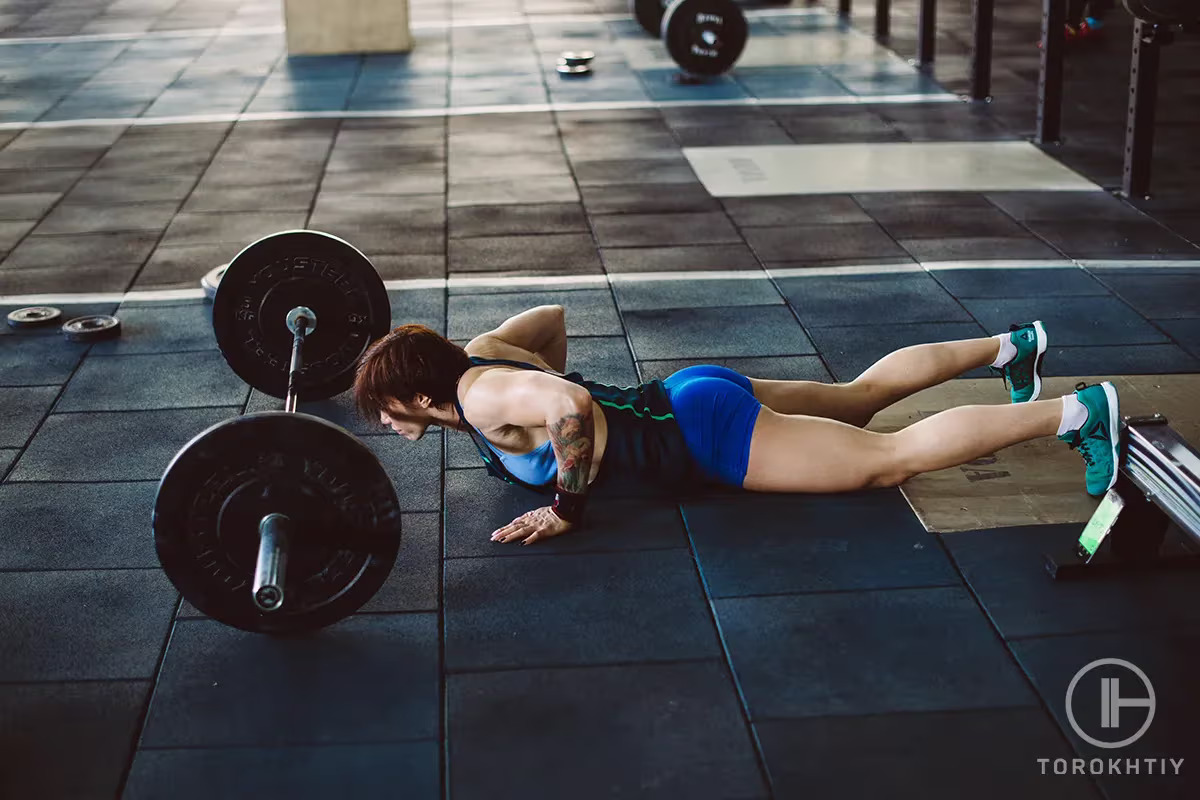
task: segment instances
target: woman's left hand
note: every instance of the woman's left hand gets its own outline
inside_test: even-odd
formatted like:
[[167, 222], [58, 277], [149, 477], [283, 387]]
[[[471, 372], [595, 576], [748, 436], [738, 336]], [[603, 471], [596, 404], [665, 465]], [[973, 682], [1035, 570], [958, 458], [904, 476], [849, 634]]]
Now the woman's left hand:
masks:
[[548, 507], [542, 507], [525, 513], [509, 524], [493, 532], [491, 539], [494, 542], [508, 543], [514, 541], [520, 541], [524, 546], [538, 541], [560, 535], [572, 529], [575, 525], [562, 519]]

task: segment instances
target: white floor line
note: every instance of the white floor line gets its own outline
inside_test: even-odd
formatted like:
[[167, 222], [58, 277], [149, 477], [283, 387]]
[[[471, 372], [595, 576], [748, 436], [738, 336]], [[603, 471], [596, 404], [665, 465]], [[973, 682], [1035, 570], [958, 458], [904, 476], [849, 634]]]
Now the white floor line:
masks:
[[[138, 31], [36, 37], [0, 38], [0, 47], [36, 44], [63, 44], [196, 38], [212, 36], [253, 36], [286, 32], [283, 25], [270, 26], [187, 29], [160, 31]], [[413, 21], [410, 25], [411, 30], [440, 30], [485, 27], [505, 27], [521, 25], [573, 24], [593, 22], [600, 24], [632, 20], [629, 14], [576, 14], [572, 15], [511, 15], [474, 19]], [[821, 8], [781, 9], [745, 10], [747, 19], [761, 19], [794, 17], [831, 16]]]
[[383, 118], [410, 119], [530, 113], [680, 108], [702, 106], [725, 107], [908, 104], [963, 102], [958, 96], [950, 94], [902, 94], [864, 97], [755, 98], [663, 101], [640, 100], [611, 102], [548, 103], [519, 105], [466, 106], [461, 107], [387, 110], [201, 114], [184, 116], [99, 118], [0, 123], [0, 130], [34, 130], [82, 127], [150, 127], [195, 124], [268, 122], [314, 119], [378, 119]]
[[[575, 287], [605, 287], [611, 283], [655, 283], [659, 282], [748, 280], [772, 278], [812, 278], [845, 275], [862, 275], [916, 273], [945, 269], [1070, 268], [1079, 266], [1148, 269], [1163, 267], [1200, 269], [1200, 260], [1108, 260], [1054, 260], [1000, 261], [994, 260], [914, 263], [908, 262], [821, 267], [736, 270], [712, 270], [692, 272], [647, 272], [600, 275], [571, 275], [516, 277], [459, 277], [447, 279], [401, 279], [385, 281], [385, 287], [390, 291], [479, 288], [505, 289]], [[0, 306], [158, 302], [201, 299], [205, 296], [202, 288], [189, 289], [133, 291], [126, 293], [53, 293], [18, 295], [0, 295]]]

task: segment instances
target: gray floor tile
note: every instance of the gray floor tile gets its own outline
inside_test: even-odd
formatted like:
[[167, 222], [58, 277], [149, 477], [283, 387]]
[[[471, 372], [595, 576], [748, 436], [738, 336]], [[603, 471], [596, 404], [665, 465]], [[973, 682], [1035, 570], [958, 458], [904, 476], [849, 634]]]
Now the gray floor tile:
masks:
[[771, 227], [795, 225], [870, 223], [871, 217], [848, 195], [802, 195], [762, 197], [726, 198], [721, 201], [729, 215], [739, 227]]
[[58, 386], [39, 387], [0, 388], [0, 447], [20, 448], [24, 447], [58, 396]]
[[679, 370], [697, 364], [714, 364], [728, 367], [749, 377], [772, 380], [804, 380], [826, 382], [833, 380], [818, 356], [804, 356], [751, 357], [745, 358], [732, 357], [709, 359], [652, 360], [639, 362], [642, 380], [664, 379]]
[[569, 336], [596, 336], [621, 335], [623, 331], [611, 293], [608, 289], [553, 292], [519, 292], [499, 294], [453, 295], [449, 298], [449, 337], [453, 339], [470, 338], [494, 329], [510, 317], [536, 306], [551, 304], [564, 305], [567, 332]]
[[1025, 221], [1075, 220], [1093, 222], [1097, 220], [1132, 221], [1144, 219], [1141, 213], [1126, 202], [1106, 192], [998, 192], [985, 195], [990, 202], [1016, 219]]
[[230, 262], [250, 241], [238, 241], [200, 245], [164, 246], [155, 247], [153, 253], [138, 276], [135, 289], [142, 289], [163, 287], [174, 288], [199, 288], [201, 277], [214, 268]]
[[[1087, 777], [1045, 777], [1038, 772], [1038, 759], [1072, 758], [1075, 754], [1064, 744], [1057, 729], [1042, 710], [1025, 708], [954, 712], [764, 721], [755, 726], [771, 775], [776, 798], [815, 796], [867, 797], [890, 793], [896, 786], [921, 787], [922, 797], [940, 800], [969, 796], [997, 800], [1020, 796], [1042, 800], [1095, 798], [1094, 791]], [[855, 768], [848, 771], [845, 759], [848, 752], [855, 753]]]
[[137, 231], [147, 231], [160, 232], [166, 229], [179, 205], [176, 201], [149, 203], [137, 203], [121, 205], [61, 205], [44, 218], [35, 231], [37, 235], [53, 235]]
[[15, 463], [20, 451], [13, 448], [0, 448], [0, 476], [4, 476], [10, 467]]
[[444, 253], [434, 254], [373, 254], [370, 261], [384, 281], [397, 280], [435, 278], [445, 278], [447, 271], [447, 259]]
[[[297, 410], [332, 422], [356, 436], [379, 435], [388, 432], [377, 421], [363, 419], [355, 408], [351, 392], [347, 391], [332, 398], [300, 402]], [[252, 389], [246, 408], [246, 413], [274, 410], [282, 410], [285, 401]]]
[[[631, 311], [623, 314], [636, 360], [654, 360], [746, 356], [803, 355], [815, 354], [816, 350], [789, 310], [780, 306], [762, 306], [710, 309], [671, 309], [663, 311]], [[721, 336], [713, 337], [718, 330]]]
[[446, 190], [446, 172], [444, 166], [414, 166], [406, 166], [402, 171], [390, 170], [361, 170], [326, 173], [321, 183], [322, 189], [337, 194], [356, 193], [361, 195], [390, 196], [444, 194]]
[[565, 204], [544, 204], [473, 206], [450, 208], [448, 228], [450, 238], [527, 234], [588, 232], [589, 228], [581, 206], [575, 203]]
[[952, 214], [946, 214], [944, 208], [936, 206], [900, 206], [892, 209], [879, 209], [872, 211], [872, 217], [892, 236], [901, 239], [967, 237], [1028, 237], [1028, 231], [1001, 210], [985, 208], [956, 208]]
[[126, 290], [137, 270], [137, 264], [117, 265], [83, 265], [71, 264], [51, 267], [8, 269], [0, 270], [0, 295], [18, 296], [22, 295], [86, 293], [119, 294]]
[[1185, 349], [1194, 355], [1200, 358], [1200, 321], [1193, 319], [1182, 319], [1178, 320], [1167, 320], [1157, 321], [1156, 324], [1181, 345]]
[[[424, 325], [444, 335], [446, 326], [445, 291], [440, 289], [421, 289], [389, 290], [389, 298], [392, 311], [393, 325], [412, 323]], [[385, 256], [382, 260], [386, 269], [387, 260]], [[378, 266], [380, 259], [372, 259]]]
[[568, 337], [567, 370], [580, 372], [585, 379], [600, 383], [625, 387], [638, 384], [637, 374], [627, 341], [623, 336], [598, 336], [596, 337]]
[[249, 388], [229, 367], [218, 351], [118, 356], [88, 358], [72, 378], [56, 408], [60, 413], [89, 411], [131, 411], [229, 406], [242, 406], [249, 395]]
[[333, 222], [312, 227], [337, 236], [350, 243], [370, 258], [380, 254], [429, 254], [444, 256], [446, 252], [444, 226], [406, 228], [394, 222], [386, 224], [360, 224], [356, 222]]
[[713, 244], [737, 244], [741, 242], [741, 237], [723, 212], [706, 212], [708, 213], [602, 215], [591, 220], [598, 244], [602, 247], [652, 247]]
[[753, 720], [974, 709], [1036, 705], [1036, 699], [969, 593], [961, 587], [735, 598], [713, 601], [740, 688]]
[[[764, 798], [767, 794], [724, 666], [716, 663], [697, 663], [510, 672], [451, 676], [447, 684], [450, 780], [456, 798], [526, 798], [530, 790], [529, 775], [537, 774], [538, 792], [550, 797], [597, 798], [629, 795], [652, 798]], [[669, 719], [672, 733], [664, 738], [662, 724]], [[589, 690], [578, 691], [582, 680]]]
[[1050, 296], [1067, 297], [1108, 294], [1107, 288], [1083, 270], [1075, 267], [1029, 269], [1015, 268], [993, 269], [935, 269], [930, 272], [952, 295], [962, 298], [989, 297], [1029, 297]]
[[[168, 175], [142, 176], [106, 176], [102, 174], [95, 176], [87, 175], [78, 182], [64, 198], [64, 204], [79, 205], [117, 203], [150, 203], [185, 200], [195, 185], [195, 179], [190, 176], [173, 177]], [[259, 195], [260, 202], [266, 199]]]
[[216, 243], [241, 242], [247, 245], [261, 238], [279, 231], [304, 228], [307, 215], [299, 212], [274, 212], [254, 213], [238, 212], [221, 214], [202, 214], [182, 213], [175, 216], [163, 237], [162, 246], [177, 246]]
[[482, 180], [452, 184], [448, 192], [448, 206], [453, 207], [499, 204], [505, 205], [527, 203], [577, 203], [581, 199], [575, 182], [570, 176], [534, 176], [517, 182], [510, 179], [496, 180]]
[[369, 797], [389, 794], [402, 786], [405, 798], [429, 800], [439, 797], [438, 743], [432, 741], [400, 744], [368, 744], [348, 746], [308, 746], [261, 748], [218, 748], [139, 751], [122, 796], [128, 800], [152, 800], [168, 794], [180, 800], [208, 798], [249, 798], [275, 793], [299, 800], [316, 800], [331, 796]]
[[[186, 213], [221, 213], [236, 212], [295, 211], [307, 212], [312, 206], [317, 187], [316, 181], [294, 185], [276, 185], [268, 187], [235, 187], [205, 188], [203, 184], [191, 193], [181, 210]], [[331, 188], [325, 183], [324, 188]]]
[[[720, 656], [720, 649], [690, 553], [684, 549], [625, 553], [453, 559], [445, 567], [445, 669], [452, 671], [708, 658]], [[508, 598], [502, 606], [491, 602], [496, 597]], [[504, 550], [523, 547], [514, 543]]]
[[72, 169], [37, 169], [0, 171], [0, 192], [8, 194], [49, 192], [60, 193], [68, 191], [86, 171], [83, 167]]
[[210, 620], [191, 620], [177, 624], [165, 657], [141, 744], [151, 748], [395, 742], [428, 739], [437, 736], [439, 700], [437, 622], [434, 614], [358, 615], [310, 636], [274, 638], [236, 630]]
[[55, 205], [62, 196], [59, 192], [41, 193], [0, 194], [0, 220], [10, 221], [15, 220], [39, 220]]
[[688, 500], [682, 503], [683, 513], [709, 595], [714, 597], [935, 586], [959, 586], [960, 579], [934, 538], [927, 534], [898, 491], [884, 490], [847, 495], [825, 496], [788, 495], [767, 497], [742, 495], [724, 498]]
[[575, 178], [580, 186], [596, 186], [645, 183], [650, 184], [695, 184], [698, 180], [690, 165], [681, 156], [678, 160], [642, 159], [637, 158], [581, 161], [576, 156], [573, 160]]
[[22, 643], [20, 647], [11, 648], [0, 666], [0, 682], [65, 681], [87, 679], [152, 678], [179, 597], [165, 576], [157, 569], [144, 570], [87, 570], [44, 572], [5, 572], [0, 577], [0, 635], [5, 641]]
[[688, 246], [628, 248], [607, 248], [600, 251], [606, 270], [615, 273], [678, 271], [745, 270], [761, 270], [761, 266], [752, 251], [745, 244], [724, 244]]
[[166, 304], [131, 302], [123, 304], [118, 310], [122, 332], [120, 338], [96, 343], [90, 351], [90, 355], [126, 355], [160, 353], [178, 353], [215, 351], [217, 347], [211, 320], [211, 304], [198, 300]]
[[430, 430], [419, 442], [410, 442], [393, 433], [363, 436], [362, 441], [371, 449], [391, 478], [403, 511], [431, 511], [440, 510], [442, 455], [442, 444], [436, 430]]
[[923, 262], [950, 261], [985, 259], [1062, 259], [1062, 253], [1031, 236], [1026, 238], [1014, 237], [969, 237], [909, 239], [900, 241], [904, 249], [916, 259]]
[[[150, 534], [149, 514], [154, 504], [157, 486], [154, 482], [102, 484], [32, 484], [10, 483], [0, 487], [0, 569], [90, 569], [153, 568], [159, 565]], [[62, 503], [65, 496], [70, 496], [70, 504]]]
[[[1043, 374], [1047, 376], [1068, 376], [1158, 374], [1200, 372], [1200, 359], [1188, 353], [1183, 347], [1171, 344], [1087, 346], [1055, 347], [1052, 343], [1044, 360]], [[1166, 323], [1155, 323], [1162, 327]]]
[[123, 681], [10, 685], [0, 687], [0, 717], [6, 721], [0, 732], [0, 745], [5, 753], [5, 769], [0, 781], [0, 791], [7, 797], [69, 798], [115, 797], [134, 746], [140, 716], [151, 688], [150, 681]]
[[[438, 611], [440, 597], [440, 581], [442, 558], [441, 515], [434, 513], [405, 513], [402, 519], [401, 546], [392, 574], [376, 594], [361, 608], [359, 613], [388, 613], [418, 611]], [[435, 477], [441, 482], [440, 471]]]
[[864, 325], [970, 321], [971, 317], [954, 298], [927, 273], [886, 273], [870, 275], [845, 275], [778, 279], [779, 286], [805, 326]]
[[718, 211], [721, 204], [698, 183], [669, 184], [612, 184], [581, 187], [583, 205], [590, 216], [609, 214], [642, 213], [672, 213]]
[[960, 209], [990, 209], [991, 205], [984, 194], [972, 192], [929, 191], [913, 191], [909, 192], [872, 192], [853, 195], [854, 200], [870, 214], [902, 208], [914, 208], [934, 206], [945, 207], [955, 210]]
[[[991, 334], [977, 324], [969, 323], [920, 323], [914, 324], [812, 328], [809, 332], [818, 350], [838, 381], [851, 381], [878, 360], [894, 351], [911, 345], [981, 337]], [[966, 373], [964, 377], [985, 377], [991, 373], [982, 369]]]
[[79, 481], [158, 480], [174, 455], [187, 441], [210, 426], [236, 415], [237, 408], [167, 410], [98, 414], [54, 414], [49, 416], [8, 479], [19, 481]]
[[784, 302], [772, 282], [764, 276], [745, 280], [730, 279], [711, 280], [630, 281], [618, 280], [612, 284], [621, 311], [679, 308], [696, 308], [744, 305], [748, 306], [769, 305]]
[[110, 233], [55, 236], [29, 236], [0, 264], [5, 268], [59, 267], [68, 264], [116, 265], [142, 263], [157, 244], [158, 234], [150, 232]]
[[[374, 226], [389, 227], [416, 233], [444, 233], [446, 224], [446, 213], [443, 196], [439, 195], [383, 196], [348, 194], [334, 194], [323, 188], [317, 199], [309, 223], [314, 229], [323, 230], [342, 225], [370, 227]], [[393, 252], [408, 252], [405, 250], [397, 250]]]
[[779, 227], [747, 228], [743, 231], [747, 241], [761, 261], [784, 261], [817, 262], [845, 259], [886, 258], [905, 261], [906, 253], [884, 230], [874, 223], [848, 223], [840, 225], [809, 225], [793, 224]]
[[[89, 345], [66, 342], [56, 330], [43, 334], [17, 334], [9, 331], [6, 325], [0, 332], [0, 383], [10, 386], [25, 386], [59, 384], [65, 383], [86, 352]], [[13, 307], [0, 308], [0, 313], [7, 314]], [[111, 313], [113, 306], [104, 306], [104, 313]]]
[[601, 270], [600, 261], [590, 234], [554, 234], [533, 236], [482, 237], [470, 239], [452, 240], [449, 246], [449, 268], [451, 272], [511, 272], [551, 274], [598, 274]]
[[1200, 268], [1194, 269], [1169, 268], [1161, 270], [1141, 269], [1126, 271], [1122, 270], [1094, 269], [1093, 274], [1142, 315], [1151, 319], [1200, 318]]
[[[447, 472], [445, 481], [446, 556], [450, 558], [484, 556], [544, 556], [548, 554], [687, 547], [677, 507], [673, 503], [651, 500], [617, 499], [601, 496], [589, 507], [586, 527], [528, 547], [490, 542], [491, 533], [527, 511], [550, 504], [553, 497], [510, 486], [481, 469], [456, 469]], [[480, 459], [466, 436], [451, 433], [447, 441], [467, 441], [470, 452], [458, 449], [467, 466], [480, 466]]]
[[1045, 324], [1048, 335], [1056, 346], [1127, 344], [1153, 344], [1166, 342], [1167, 338], [1128, 306], [1113, 297], [1079, 297], [1066, 304], [1053, 298], [997, 299], [968, 299], [961, 302], [988, 330], [1003, 331], [1012, 323], [1040, 318]]
[[1121, 255], [1163, 255], [1194, 258], [1200, 255], [1200, 249], [1150, 220], [1126, 221], [1097, 220], [1087, 221], [1055, 221], [1028, 222], [1030, 229], [1070, 257], [1085, 258], [1103, 258]]

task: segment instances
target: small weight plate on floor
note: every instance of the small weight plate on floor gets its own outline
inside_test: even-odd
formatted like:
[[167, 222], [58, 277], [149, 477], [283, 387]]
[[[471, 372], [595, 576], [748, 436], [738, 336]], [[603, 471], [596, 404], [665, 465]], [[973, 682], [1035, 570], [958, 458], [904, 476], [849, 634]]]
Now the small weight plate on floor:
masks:
[[589, 65], [595, 58], [594, 52], [588, 51], [565, 51], [561, 53], [559, 63], [571, 67], [584, 66]]
[[228, 263], [215, 268], [206, 273], [202, 278], [200, 282], [205, 294], [206, 299], [211, 302], [215, 297], [220, 284], [221, 279], [227, 269]]
[[715, 76], [728, 71], [741, 55], [748, 38], [748, 26], [742, 10], [730, 0], [674, 0], [663, 15], [661, 30], [663, 40], [672, 59], [688, 74], [702, 76]]
[[560, 74], [572, 76], [581, 76], [591, 74], [592, 70], [587, 64], [577, 65], [573, 66], [564, 62], [560, 59], [559, 63], [557, 64], [556, 69]]
[[65, 323], [62, 327], [63, 334], [68, 341], [82, 343], [100, 341], [119, 337], [121, 326], [120, 321], [115, 317], [107, 315], [95, 315], [75, 318]]
[[[197, 435], [174, 458], [160, 482], [152, 518], [155, 545], [164, 572], [184, 597], [205, 615], [243, 630], [271, 633], [306, 631], [328, 625], [353, 613], [373, 597], [391, 573], [400, 545], [401, 515], [393, 484], [375, 456], [363, 443], [333, 423], [305, 414], [271, 411], [226, 420]], [[270, 512], [288, 516], [295, 526], [287, 546], [283, 607], [264, 613], [253, 603], [252, 588], [259, 543], [259, 522]]]
[[36, 306], [17, 309], [7, 314], [7, 324], [14, 329], [33, 328], [45, 326], [55, 323], [61, 316], [61, 311], [57, 308], [46, 306]]
[[233, 370], [252, 387], [280, 399], [286, 395], [293, 339], [286, 322], [289, 311], [301, 305], [315, 312], [317, 327], [304, 343], [304, 365], [297, 377], [297, 392], [305, 400], [329, 398], [351, 387], [357, 362], [371, 342], [387, 333], [391, 324], [391, 309], [384, 283], [365, 255], [343, 240], [325, 233], [301, 230], [273, 234], [247, 247], [232, 260], [222, 277], [212, 310], [213, 326], [219, 348]]
[[648, 33], [656, 38], [660, 36], [661, 24], [665, 9], [668, 4], [667, 0], [630, 0], [631, 13], [640, 26]]

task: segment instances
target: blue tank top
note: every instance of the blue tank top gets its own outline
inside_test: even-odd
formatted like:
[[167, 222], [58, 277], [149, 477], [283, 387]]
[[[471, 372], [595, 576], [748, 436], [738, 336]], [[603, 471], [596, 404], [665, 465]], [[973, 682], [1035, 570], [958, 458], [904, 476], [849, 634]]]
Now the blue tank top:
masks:
[[528, 484], [541, 485], [555, 481], [557, 476], [557, 460], [551, 443], [548, 439], [545, 443], [526, 454], [515, 455], [506, 453], [493, 447], [495, 454], [513, 476]]

